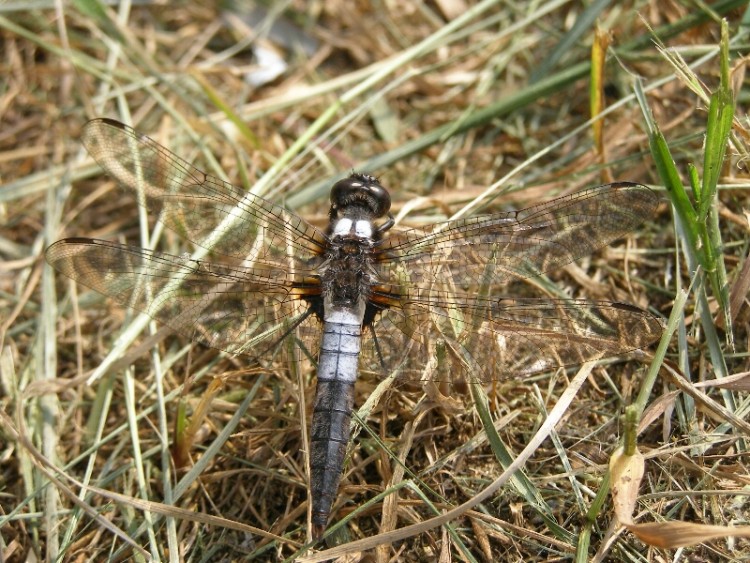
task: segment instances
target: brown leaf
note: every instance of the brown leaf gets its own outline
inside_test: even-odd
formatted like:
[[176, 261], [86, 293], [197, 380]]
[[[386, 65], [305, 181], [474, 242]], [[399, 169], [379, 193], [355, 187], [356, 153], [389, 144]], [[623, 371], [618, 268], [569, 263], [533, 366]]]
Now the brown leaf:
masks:
[[694, 387], [709, 387], [734, 390], [739, 391], [746, 391], [750, 390], [750, 372], [743, 372], [718, 379], [714, 379], [695, 383]]
[[675, 548], [693, 545], [717, 538], [732, 537], [750, 537], [750, 526], [731, 527], [675, 521], [673, 522], [656, 522], [640, 524], [627, 524], [626, 527], [642, 541], [647, 544], [661, 548]]
[[644, 458], [636, 448], [634, 455], [627, 456], [622, 445], [614, 452], [610, 461], [610, 485], [616, 516], [624, 524], [632, 524], [632, 515], [635, 509], [639, 488], [644, 472]]

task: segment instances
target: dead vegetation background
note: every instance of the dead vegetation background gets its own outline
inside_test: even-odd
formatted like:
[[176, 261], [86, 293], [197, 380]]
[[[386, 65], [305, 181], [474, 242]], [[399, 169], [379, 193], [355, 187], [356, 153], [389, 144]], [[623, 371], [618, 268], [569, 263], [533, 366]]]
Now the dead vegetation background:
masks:
[[[331, 178], [354, 169], [377, 174], [389, 188], [402, 225], [421, 225], [444, 219], [468, 204], [476, 211], [518, 208], [606, 181], [629, 180], [660, 188], [641, 111], [631, 95], [637, 78], [683, 174], [689, 162], [700, 163], [706, 124], [706, 110], [652, 43], [654, 35], [686, 60], [710, 90], [718, 84], [719, 17], [728, 18], [733, 64], [746, 55], [748, 14], [742, 2], [618, 2], [597, 10], [582, 3], [361, 2], [135, 4], [131, 8], [84, 2], [27, 9], [8, 2], [0, 6], [0, 333], [1, 341], [0, 557], [2, 561], [163, 559], [188, 560], [280, 560], [297, 557], [306, 541], [307, 486], [300, 426], [308, 419], [315, 379], [303, 373], [304, 389], [286, 378], [245, 373], [242, 357], [228, 358], [158, 330], [144, 333], [91, 387], [85, 381], [104, 361], [133, 314], [53, 273], [43, 262], [43, 248], [65, 235], [140, 241], [139, 208], [90, 159], [78, 142], [81, 127], [90, 117], [109, 116], [128, 122], [196, 165], [248, 188], [278, 162], [282, 172], [263, 194], [294, 209], [317, 225], [325, 225]], [[447, 561], [630, 560], [742, 560], [750, 556], [747, 540], [722, 538], [678, 550], [650, 548], [616, 523], [610, 501], [592, 509], [622, 430], [619, 416], [639, 391], [648, 355], [640, 361], [613, 361], [597, 367], [555, 431], [523, 469], [539, 505], [532, 508], [515, 483], [446, 528], [439, 528], [376, 550], [351, 554], [352, 560]], [[350, 518], [329, 541], [341, 544], [426, 519], [475, 495], [503, 470], [469, 396], [443, 400], [396, 391], [374, 408], [353, 445], [332, 521]], [[649, 423], [637, 440], [648, 461], [635, 521], [670, 520], [732, 525], [748, 522], [746, 435], [665, 375], [650, 401]], [[537, 284], [541, 294], [622, 300], [668, 316], [676, 291], [691, 281], [675, 247], [675, 230], [666, 196], [662, 207], [632, 236], [550, 276], [554, 284]], [[509, 378], [489, 390], [490, 409], [508, 451], [520, 452], [566, 386], [565, 371], [532, 379]], [[747, 163], [732, 153], [722, 172], [719, 201], [725, 262], [733, 289], [748, 277]], [[181, 400], [191, 412], [217, 376], [224, 384], [190, 451], [194, 462], [210, 454], [208, 465], [185, 482], [166, 449]], [[689, 299], [680, 333], [686, 348], [673, 344], [667, 358], [694, 382], [716, 377]], [[748, 371], [748, 317], [744, 291], [734, 326], [735, 350], [722, 343], [730, 375]], [[590, 65], [595, 23], [612, 38], [603, 73], [591, 77]], [[605, 100], [601, 147], [592, 142], [590, 84], [600, 84]], [[739, 420], [747, 416], [747, 398], [740, 389], [699, 391], [733, 406]], [[400, 466], [386, 451], [402, 454], [407, 471], [395, 502], [367, 502], [393, 485]], [[735, 66], [736, 116], [746, 126], [743, 67]], [[186, 249], [174, 233], [163, 233], [160, 248], [179, 254]], [[278, 159], [302, 136], [306, 152], [288, 161]], [[210, 450], [234, 416], [237, 425], [217, 453]], [[361, 406], [377, 382], [363, 378], [356, 403]], [[328, 112], [326, 126], [309, 131]], [[484, 190], [502, 179], [487, 198]]]

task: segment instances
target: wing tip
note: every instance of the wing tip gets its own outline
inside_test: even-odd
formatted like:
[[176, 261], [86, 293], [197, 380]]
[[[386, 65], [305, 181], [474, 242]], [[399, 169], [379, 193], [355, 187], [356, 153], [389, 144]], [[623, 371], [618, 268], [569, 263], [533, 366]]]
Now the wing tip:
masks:
[[104, 241], [97, 239], [86, 237], [68, 237], [56, 241], [47, 247], [44, 252], [45, 259], [52, 266], [61, 271], [56, 264], [61, 258], [70, 254], [76, 248], [89, 247], [93, 245], [101, 245]]
[[654, 208], [658, 203], [660, 198], [656, 191], [646, 185], [634, 182], [626, 181], [622, 181], [620, 182], [616, 182], [609, 185], [612, 188], [626, 192], [629, 194], [637, 194], [637, 195], [641, 201], [648, 200]]
[[52, 245], [75, 244], [89, 244], [96, 243], [98, 239], [94, 239], [89, 237], [68, 237], [57, 241]]
[[104, 125], [119, 129], [128, 130], [130, 129], [130, 127], [119, 121], [115, 119], [106, 117], [98, 117], [88, 121], [84, 127], [88, 128], [88, 127], [101, 124]]

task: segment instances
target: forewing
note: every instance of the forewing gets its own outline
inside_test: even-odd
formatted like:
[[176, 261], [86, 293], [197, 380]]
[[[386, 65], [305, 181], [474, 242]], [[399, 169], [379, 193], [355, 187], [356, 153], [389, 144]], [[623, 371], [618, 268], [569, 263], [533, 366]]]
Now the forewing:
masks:
[[579, 364], [589, 360], [618, 355], [647, 346], [659, 338], [663, 329], [658, 318], [646, 311], [624, 303], [580, 300], [530, 299], [494, 299], [468, 298], [462, 302], [433, 300], [429, 305], [418, 301], [384, 311], [373, 326], [374, 338], [366, 339], [363, 351], [363, 368], [387, 375], [394, 370], [401, 370], [398, 375], [405, 381], [428, 381], [467, 382], [475, 378], [482, 382], [525, 376], [558, 367]]
[[141, 204], [160, 216], [165, 225], [190, 241], [213, 252], [242, 259], [250, 259], [259, 264], [284, 262], [291, 266], [304, 269], [322, 253], [326, 238], [320, 231], [296, 215], [273, 203], [205, 173], [191, 165], [148, 137], [119, 122], [109, 119], [96, 119], [87, 123], [82, 133], [82, 142], [95, 160], [124, 186], [133, 191]]
[[606, 245], [629, 232], [653, 214], [657, 201], [655, 194], [647, 187], [631, 183], [615, 183], [591, 189], [522, 210], [476, 217], [438, 224], [427, 231], [419, 229], [409, 230], [385, 239], [377, 251], [379, 289], [397, 294], [403, 299], [420, 299], [428, 289], [432, 294], [439, 284], [447, 284], [445, 290], [473, 294], [480, 290], [490, 296], [513, 279], [524, 278], [555, 269]]
[[232, 353], [241, 353], [259, 359], [276, 350], [284, 336], [299, 321], [306, 327], [318, 325], [314, 315], [307, 317], [308, 305], [297, 293], [300, 280], [293, 273], [277, 270], [225, 266], [95, 239], [71, 238], [56, 242], [46, 250], [46, 259], [57, 270], [78, 282], [113, 299], [123, 306], [136, 309], [167, 325], [184, 336], [212, 347]]

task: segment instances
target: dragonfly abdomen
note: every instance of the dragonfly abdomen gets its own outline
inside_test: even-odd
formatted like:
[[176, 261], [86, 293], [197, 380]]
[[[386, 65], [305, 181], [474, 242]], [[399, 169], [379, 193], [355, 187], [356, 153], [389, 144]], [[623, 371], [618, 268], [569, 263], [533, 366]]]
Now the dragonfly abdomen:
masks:
[[352, 311], [337, 310], [329, 314], [334, 320], [325, 320], [318, 364], [318, 380], [311, 427], [311, 486], [313, 537], [319, 539], [325, 530], [333, 501], [336, 496], [350, 434], [350, 425], [354, 402], [354, 384], [357, 378], [361, 336], [361, 316]]

